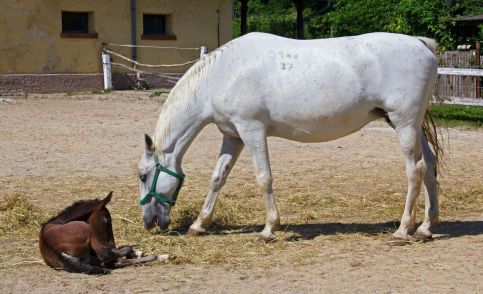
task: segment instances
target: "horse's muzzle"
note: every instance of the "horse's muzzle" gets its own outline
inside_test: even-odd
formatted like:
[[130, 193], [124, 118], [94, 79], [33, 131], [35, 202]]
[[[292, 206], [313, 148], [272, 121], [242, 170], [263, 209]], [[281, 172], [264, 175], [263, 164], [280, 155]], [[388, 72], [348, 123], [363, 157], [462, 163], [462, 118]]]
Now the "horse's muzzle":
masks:
[[169, 226], [171, 222], [168, 218], [167, 222], [166, 220], [162, 221], [159, 219], [158, 218], [157, 222], [161, 231], [162, 233], [163, 231], [163, 233], [167, 231]]
[[157, 218], [155, 215], [151, 220], [147, 221], [145, 218], [144, 223], [144, 228], [147, 230], [151, 230], [157, 223]]

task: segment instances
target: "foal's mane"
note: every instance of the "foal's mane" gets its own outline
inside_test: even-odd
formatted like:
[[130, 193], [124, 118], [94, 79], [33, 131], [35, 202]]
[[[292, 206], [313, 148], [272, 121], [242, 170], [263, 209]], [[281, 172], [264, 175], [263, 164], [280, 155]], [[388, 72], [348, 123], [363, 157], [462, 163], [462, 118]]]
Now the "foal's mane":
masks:
[[102, 199], [98, 199], [82, 200], [75, 202], [70, 206], [66, 208], [57, 215], [48, 220], [45, 224], [64, 224], [73, 221], [86, 221], [89, 217], [92, 212], [104, 208], [110, 200], [112, 193], [112, 191], [106, 198]]

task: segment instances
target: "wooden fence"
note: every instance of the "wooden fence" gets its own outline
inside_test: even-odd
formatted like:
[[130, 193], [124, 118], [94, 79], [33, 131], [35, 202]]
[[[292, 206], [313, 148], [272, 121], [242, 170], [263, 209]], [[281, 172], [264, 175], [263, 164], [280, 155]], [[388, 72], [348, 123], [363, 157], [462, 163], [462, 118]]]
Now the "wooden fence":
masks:
[[[481, 98], [482, 79], [478, 76], [446, 74], [440, 74], [438, 77], [438, 87], [440, 98], [446, 99], [461, 98]], [[481, 64], [477, 62], [482, 60], [476, 56], [476, 50], [472, 50], [468, 51], [450, 51], [442, 52], [439, 57], [439, 63], [440, 67], [458, 69], [476, 69], [481, 68]]]

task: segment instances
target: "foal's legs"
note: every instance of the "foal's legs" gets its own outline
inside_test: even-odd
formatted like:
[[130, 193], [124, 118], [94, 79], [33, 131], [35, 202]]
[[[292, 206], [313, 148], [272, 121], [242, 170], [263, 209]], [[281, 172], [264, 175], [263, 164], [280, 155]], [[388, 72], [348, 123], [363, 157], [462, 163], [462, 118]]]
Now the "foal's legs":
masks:
[[427, 169], [424, 177], [425, 195], [425, 217], [423, 223], [419, 227], [416, 232], [414, 236], [415, 238], [423, 240], [431, 238], [432, 234], [430, 230], [430, 227], [438, 222], [439, 215], [438, 192], [438, 187], [436, 167], [436, 158], [434, 154], [430, 148], [426, 137], [422, 136], [423, 157], [426, 164]]
[[421, 140], [421, 128], [414, 124], [410, 124], [400, 128], [396, 126], [396, 130], [399, 137], [401, 148], [406, 160], [406, 170], [408, 181], [408, 190], [403, 214], [401, 220], [400, 226], [394, 234], [394, 239], [400, 239], [407, 240], [409, 231], [413, 230], [415, 223], [415, 206], [421, 187], [426, 167], [425, 162], [423, 159]]
[[255, 128], [238, 130], [242, 139], [245, 144], [252, 159], [259, 188], [265, 198], [266, 214], [266, 223], [264, 228], [261, 233], [260, 240], [267, 242], [274, 240], [276, 238], [274, 231], [279, 229], [280, 225], [280, 220], [278, 211], [272, 189], [272, 176], [270, 167], [269, 158], [266, 135], [263, 126], [255, 126]]
[[238, 138], [224, 136], [219, 158], [216, 166], [213, 172], [209, 187], [208, 195], [200, 212], [196, 221], [190, 226], [189, 233], [192, 234], [196, 234], [203, 233], [211, 222], [212, 217], [215, 204], [220, 191], [224, 184], [232, 168], [244, 146], [243, 142]]

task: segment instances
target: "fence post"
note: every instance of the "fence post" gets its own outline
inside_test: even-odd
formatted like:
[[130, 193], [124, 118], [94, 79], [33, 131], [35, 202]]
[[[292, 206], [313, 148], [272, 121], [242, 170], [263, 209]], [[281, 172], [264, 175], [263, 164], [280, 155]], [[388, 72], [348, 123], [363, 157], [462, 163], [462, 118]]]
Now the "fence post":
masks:
[[103, 51], [102, 54], [103, 71], [104, 81], [104, 90], [107, 90], [112, 89], [112, 75], [111, 68], [110, 55], [107, 53]]
[[[478, 69], [481, 68], [481, 62], [480, 57], [481, 51], [480, 46], [480, 42], [476, 42], [475, 55], [476, 53], [476, 64]], [[481, 98], [481, 90], [480, 77], [476, 77], [475, 79], [476, 87], [476, 98]]]
[[208, 54], [208, 50], [207, 46], [201, 46], [200, 49], [200, 59], [202, 59], [204, 55]]

